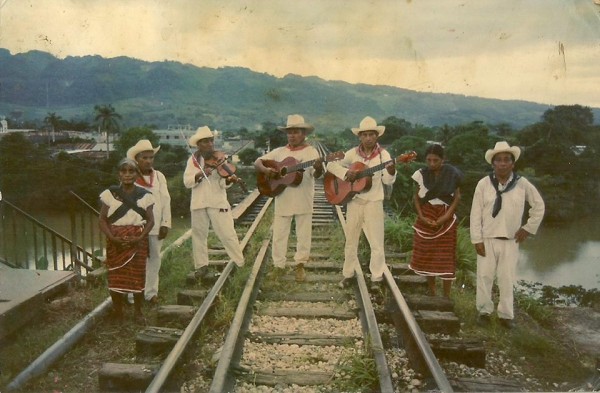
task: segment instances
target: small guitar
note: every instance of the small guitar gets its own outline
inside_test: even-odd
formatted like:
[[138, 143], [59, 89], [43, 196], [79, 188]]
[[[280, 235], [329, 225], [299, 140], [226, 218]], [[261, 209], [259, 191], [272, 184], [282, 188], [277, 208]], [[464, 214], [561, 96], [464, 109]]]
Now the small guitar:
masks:
[[357, 194], [361, 192], [370, 190], [372, 184], [372, 180], [371, 176], [376, 172], [383, 169], [390, 163], [407, 163], [415, 160], [417, 156], [416, 152], [412, 151], [401, 155], [394, 159], [390, 160], [369, 168], [366, 164], [359, 162], [354, 163], [347, 169], [358, 172], [355, 180], [351, 182], [340, 179], [328, 171], [324, 177], [324, 189], [327, 200], [332, 204], [337, 205], [343, 205], [349, 201]]
[[[286, 187], [290, 186], [294, 187], [299, 185], [302, 181], [304, 169], [314, 165], [317, 160], [311, 160], [304, 162], [300, 162], [292, 157], [288, 157], [279, 162], [274, 160], [263, 160], [263, 165], [269, 168], [275, 169], [278, 173], [273, 177], [267, 177], [267, 175], [261, 172], [257, 172], [257, 187], [260, 193], [265, 196], [274, 197], [282, 193]], [[342, 159], [345, 155], [341, 151], [328, 154], [323, 161], [327, 162]]]

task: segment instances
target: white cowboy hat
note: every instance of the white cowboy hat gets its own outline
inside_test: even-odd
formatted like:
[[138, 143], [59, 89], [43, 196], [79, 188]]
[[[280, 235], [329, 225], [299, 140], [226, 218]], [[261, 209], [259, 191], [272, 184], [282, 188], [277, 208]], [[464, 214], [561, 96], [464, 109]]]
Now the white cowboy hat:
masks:
[[495, 155], [503, 152], [507, 152], [512, 154], [515, 162], [520, 158], [521, 149], [517, 146], [511, 146], [505, 141], [500, 141], [495, 144], [494, 148], [486, 151], [485, 156], [485, 160], [490, 164], [492, 164], [492, 160]]
[[138, 154], [144, 151], [152, 151], [156, 153], [160, 150], [160, 146], [153, 148], [153, 147], [150, 141], [146, 139], [143, 139], [138, 141], [135, 145], [128, 149], [127, 153], [126, 154], [127, 158], [134, 160], [137, 155]]
[[199, 140], [207, 138], [214, 138], [214, 134], [213, 133], [208, 126], [202, 126], [197, 129], [195, 134], [194, 135], [190, 137], [188, 142], [190, 146], [196, 147]]
[[289, 129], [297, 128], [300, 129], [305, 129], [307, 134], [312, 132], [315, 128], [313, 126], [305, 122], [303, 116], [296, 114], [288, 115], [287, 120], [287, 124], [285, 127], [279, 126], [277, 128], [282, 131], [286, 131]]
[[385, 126], [379, 126], [373, 117], [367, 116], [360, 123], [359, 128], [350, 128], [355, 135], [359, 135], [360, 132], [367, 131], [376, 131], [379, 136], [383, 135], [385, 130]]

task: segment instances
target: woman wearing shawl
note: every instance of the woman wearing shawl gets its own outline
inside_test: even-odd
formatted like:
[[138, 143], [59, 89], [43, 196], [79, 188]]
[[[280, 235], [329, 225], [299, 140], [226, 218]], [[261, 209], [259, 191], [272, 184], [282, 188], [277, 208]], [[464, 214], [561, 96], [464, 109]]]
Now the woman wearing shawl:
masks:
[[154, 198], [151, 193], [134, 184], [140, 172], [137, 163], [129, 158], [125, 158], [118, 164], [120, 185], [111, 187], [100, 194], [101, 207], [100, 216], [100, 228], [107, 238], [107, 254], [106, 263], [108, 271], [108, 287], [112, 299], [114, 311], [114, 317], [118, 320], [122, 319], [126, 293], [134, 293], [134, 319], [136, 323], [144, 323], [142, 311], [142, 305], [144, 297], [146, 260], [148, 256], [148, 235], [154, 224], [153, 211]]
[[435, 277], [440, 277], [443, 282], [444, 297], [450, 297], [451, 282], [455, 279], [456, 261], [457, 216], [454, 214], [460, 199], [460, 185], [463, 175], [458, 169], [448, 164], [443, 164], [444, 152], [442, 146], [434, 143], [427, 148], [425, 156], [427, 167], [414, 172], [412, 178], [419, 185], [414, 197], [414, 204], [418, 216], [414, 226], [413, 254], [409, 267], [419, 275], [427, 276], [430, 295], [434, 296], [436, 292]]

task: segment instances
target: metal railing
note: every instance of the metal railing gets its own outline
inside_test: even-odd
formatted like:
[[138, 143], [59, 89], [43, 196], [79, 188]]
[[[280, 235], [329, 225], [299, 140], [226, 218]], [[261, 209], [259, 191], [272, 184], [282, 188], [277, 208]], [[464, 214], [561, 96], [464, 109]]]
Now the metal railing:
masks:
[[99, 266], [105, 252], [103, 238], [98, 226], [98, 212], [73, 193], [72, 194], [78, 202], [72, 204], [69, 212], [70, 228], [70, 238], [56, 231], [5, 199], [0, 200], [0, 262], [15, 268], [43, 270], [73, 270], [83, 274]]

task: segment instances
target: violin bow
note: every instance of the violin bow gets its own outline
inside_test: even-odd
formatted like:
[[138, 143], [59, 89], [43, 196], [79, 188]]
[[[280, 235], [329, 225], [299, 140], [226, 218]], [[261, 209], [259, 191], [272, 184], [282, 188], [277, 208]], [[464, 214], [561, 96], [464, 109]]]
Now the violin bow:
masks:
[[200, 164], [197, 160], [195, 156], [195, 153], [187, 141], [188, 140], [186, 136], [183, 131], [184, 130], [180, 130], [180, 132], [185, 142], [186, 147], [187, 145], [188, 150], [192, 156], [192, 158], [198, 165], [204, 177], [210, 185], [210, 181], [204, 170]]

